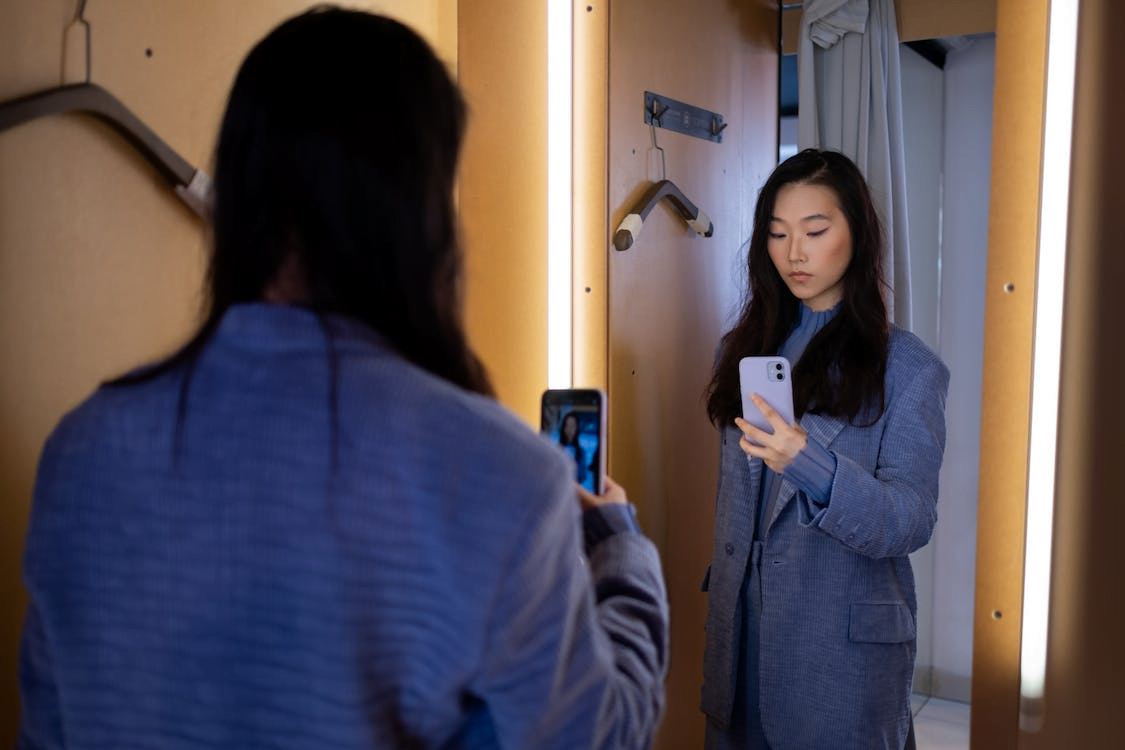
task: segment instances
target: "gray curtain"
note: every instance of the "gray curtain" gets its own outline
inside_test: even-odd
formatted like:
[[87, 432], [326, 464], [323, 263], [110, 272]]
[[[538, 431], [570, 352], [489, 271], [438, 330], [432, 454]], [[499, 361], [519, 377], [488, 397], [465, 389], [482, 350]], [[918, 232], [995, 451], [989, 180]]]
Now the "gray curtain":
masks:
[[893, 289], [889, 306], [894, 322], [905, 328], [911, 328], [909, 247], [901, 102], [899, 46], [893, 0], [805, 0], [803, 8], [798, 55], [799, 98], [798, 143], [800, 148], [814, 147], [837, 150], [852, 158], [864, 173], [885, 229], [887, 248], [884, 263], [886, 279]]

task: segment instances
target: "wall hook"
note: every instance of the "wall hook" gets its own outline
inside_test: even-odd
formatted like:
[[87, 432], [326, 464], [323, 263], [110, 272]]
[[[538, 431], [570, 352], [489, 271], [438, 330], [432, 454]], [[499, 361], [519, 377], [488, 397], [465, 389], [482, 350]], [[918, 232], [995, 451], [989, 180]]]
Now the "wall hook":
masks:
[[91, 81], [91, 50], [92, 46], [91, 39], [91, 26], [84, 16], [87, 0], [79, 0], [74, 18], [69, 25], [68, 29], [76, 25], [81, 25], [84, 31], [85, 51], [85, 83], [89, 84]]
[[722, 116], [723, 115], [649, 91], [644, 91], [644, 120], [647, 124], [716, 143], [722, 143], [721, 133], [725, 126]]

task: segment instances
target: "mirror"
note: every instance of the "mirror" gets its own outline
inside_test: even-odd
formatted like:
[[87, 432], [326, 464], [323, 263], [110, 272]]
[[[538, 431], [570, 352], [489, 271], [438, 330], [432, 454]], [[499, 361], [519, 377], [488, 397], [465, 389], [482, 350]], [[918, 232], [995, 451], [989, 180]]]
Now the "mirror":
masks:
[[[912, 330], [951, 368], [951, 382], [946, 406], [947, 444], [941, 475], [937, 525], [930, 543], [911, 556], [918, 596], [918, 653], [916, 661], [913, 706], [918, 747], [968, 748], [971, 676], [983, 338], [995, 42], [993, 33], [906, 42], [900, 45], [901, 96], [909, 226]], [[797, 54], [782, 43], [779, 81], [779, 162], [797, 152], [798, 104]]]

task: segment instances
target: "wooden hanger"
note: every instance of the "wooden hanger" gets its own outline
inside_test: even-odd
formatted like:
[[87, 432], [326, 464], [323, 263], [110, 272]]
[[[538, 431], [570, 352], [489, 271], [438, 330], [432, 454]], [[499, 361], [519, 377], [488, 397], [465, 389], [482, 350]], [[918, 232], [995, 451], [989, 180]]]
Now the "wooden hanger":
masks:
[[688, 225], [699, 234], [709, 238], [713, 233], [713, 225], [710, 219], [691, 202], [673, 182], [664, 178], [650, 187], [631, 211], [624, 217], [614, 236], [613, 245], [619, 251], [625, 251], [634, 244], [639, 236], [645, 219], [657, 203], [666, 198], [671, 202]]
[[0, 103], [0, 132], [41, 117], [70, 112], [80, 112], [92, 115], [109, 125], [139, 151], [161, 176], [169, 182], [178, 196], [200, 217], [207, 219], [210, 214], [210, 178], [185, 160], [109, 92], [95, 84], [87, 82], [57, 87]]

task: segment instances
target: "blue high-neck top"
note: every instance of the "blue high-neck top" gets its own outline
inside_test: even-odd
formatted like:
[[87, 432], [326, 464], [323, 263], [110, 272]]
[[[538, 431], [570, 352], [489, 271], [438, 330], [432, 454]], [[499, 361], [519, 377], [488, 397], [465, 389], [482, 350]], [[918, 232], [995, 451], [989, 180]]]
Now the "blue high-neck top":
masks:
[[[841, 304], [840, 302], [825, 311], [815, 311], [803, 304], [800, 305], [798, 321], [780, 348], [778, 354], [786, 358], [791, 363], [791, 371], [796, 368], [797, 363], [811, 340], [839, 311]], [[755, 538], [760, 539], [765, 525], [776, 500], [781, 484], [776, 473], [766, 466], [764, 470], [758, 513], [758, 522], [755, 527]], [[830, 483], [831, 477], [830, 473], [827, 479]], [[802, 455], [809, 451], [807, 447]], [[824, 452], [823, 448], [814, 446]]]

